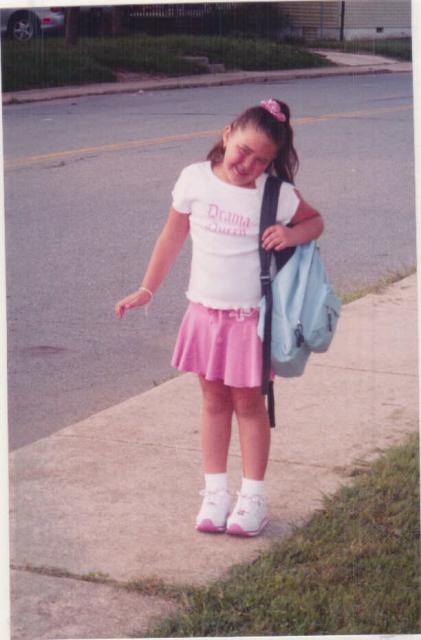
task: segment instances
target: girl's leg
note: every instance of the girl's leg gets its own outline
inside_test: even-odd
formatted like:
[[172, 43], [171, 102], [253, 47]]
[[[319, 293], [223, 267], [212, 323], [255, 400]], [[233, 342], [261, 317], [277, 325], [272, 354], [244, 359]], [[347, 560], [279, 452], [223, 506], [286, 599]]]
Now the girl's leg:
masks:
[[214, 474], [225, 473], [227, 468], [227, 460], [230, 441], [233, 410], [233, 405], [230, 390], [222, 381], [209, 381], [199, 374], [203, 397], [202, 418], [202, 451], [204, 472], [207, 474]]
[[259, 388], [231, 388], [234, 410], [238, 419], [243, 468], [243, 481], [237, 502], [227, 522], [227, 533], [246, 537], [258, 535], [264, 528], [268, 522], [263, 481], [268, 461], [270, 442], [270, 427], [264, 400]]
[[225, 386], [222, 381], [207, 381], [203, 376], [199, 376], [203, 397], [202, 422], [202, 438], [203, 464], [205, 475], [205, 490], [201, 493], [204, 497], [201, 508], [196, 520], [196, 527], [199, 531], [211, 533], [223, 532], [226, 528], [226, 523], [230, 508], [230, 502], [227, 483], [227, 460], [230, 441], [233, 410], [232, 400], [229, 387]]
[[243, 477], [252, 480], [263, 480], [265, 475], [268, 460], [270, 444], [270, 426], [264, 398], [259, 387], [253, 388], [231, 388], [231, 393], [234, 410], [237, 416], [243, 467]]

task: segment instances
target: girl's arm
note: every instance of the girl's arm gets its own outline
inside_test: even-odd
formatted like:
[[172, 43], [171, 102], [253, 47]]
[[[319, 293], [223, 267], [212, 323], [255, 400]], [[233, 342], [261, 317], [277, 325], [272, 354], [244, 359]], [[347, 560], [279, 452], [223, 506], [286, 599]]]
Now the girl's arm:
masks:
[[309, 205], [301, 196], [297, 190], [295, 190], [300, 200], [297, 210], [291, 221], [292, 227], [289, 227], [278, 224], [268, 227], [265, 231], [262, 237], [262, 245], [265, 250], [280, 250], [292, 246], [296, 246], [318, 238], [322, 233], [324, 226], [322, 218], [319, 212]]
[[122, 318], [126, 309], [143, 306], [149, 302], [151, 298], [165, 278], [179, 253], [189, 232], [189, 215], [181, 213], [172, 208], [169, 211], [168, 219], [155, 244], [141, 287], [135, 292], [126, 297], [117, 303], [115, 309], [117, 317]]

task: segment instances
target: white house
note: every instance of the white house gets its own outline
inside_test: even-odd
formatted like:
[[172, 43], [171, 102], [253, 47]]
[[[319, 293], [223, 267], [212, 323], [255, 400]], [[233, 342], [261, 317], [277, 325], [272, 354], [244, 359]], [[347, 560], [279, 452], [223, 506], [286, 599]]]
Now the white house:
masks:
[[366, 39], [392, 37], [411, 37], [411, 0], [306, 0], [304, 1], [284, 1], [279, 3], [280, 12], [288, 18], [289, 26], [282, 32], [310, 39], [326, 38], [340, 40]]

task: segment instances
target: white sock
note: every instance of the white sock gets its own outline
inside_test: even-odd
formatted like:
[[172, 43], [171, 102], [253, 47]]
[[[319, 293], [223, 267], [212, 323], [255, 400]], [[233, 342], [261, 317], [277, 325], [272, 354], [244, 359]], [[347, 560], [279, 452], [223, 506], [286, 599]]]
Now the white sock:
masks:
[[248, 479], [243, 477], [242, 481], [241, 492], [247, 495], [264, 495], [265, 491], [264, 480], [256, 480]]
[[211, 491], [228, 490], [228, 475], [225, 471], [225, 473], [209, 474], [205, 474], [205, 485], [207, 490]]

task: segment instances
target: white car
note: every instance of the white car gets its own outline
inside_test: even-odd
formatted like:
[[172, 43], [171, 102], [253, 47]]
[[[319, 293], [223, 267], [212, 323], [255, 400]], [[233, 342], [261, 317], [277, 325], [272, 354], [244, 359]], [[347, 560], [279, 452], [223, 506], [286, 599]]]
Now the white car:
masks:
[[1, 33], [10, 35], [14, 40], [22, 42], [31, 40], [42, 32], [58, 30], [64, 28], [65, 18], [64, 7], [42, 8], [32, 8], [19, 8], [3, 9], [0, 10], [0, 27]]

